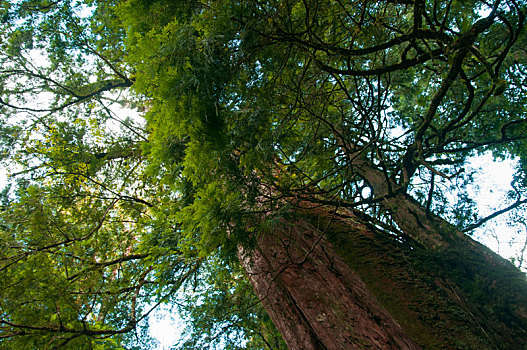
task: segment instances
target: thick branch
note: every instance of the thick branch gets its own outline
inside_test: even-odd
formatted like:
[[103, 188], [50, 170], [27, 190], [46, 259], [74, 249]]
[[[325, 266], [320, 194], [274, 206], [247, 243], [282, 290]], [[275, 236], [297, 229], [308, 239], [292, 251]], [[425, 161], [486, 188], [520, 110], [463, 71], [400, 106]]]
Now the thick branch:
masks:
[[136, 254], [126, 255], [115, 259], [110, 261], [100, 262], [89, 262], [90, 267], [79, 272], [67, 278], [68, 282], [74, 280], [81, 275], [87, 272], [95, 269], [102, 268], [125, 262], [132, 260], [139, 260], [150, 256], [150, 253]]

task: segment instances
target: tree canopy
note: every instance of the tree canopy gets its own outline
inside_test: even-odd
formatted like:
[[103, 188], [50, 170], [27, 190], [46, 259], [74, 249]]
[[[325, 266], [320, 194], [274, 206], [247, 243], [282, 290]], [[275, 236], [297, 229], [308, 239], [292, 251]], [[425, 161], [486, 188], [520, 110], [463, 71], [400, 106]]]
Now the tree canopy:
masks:
[[[253, 248], [259, 233], [273, 227], [294, 208], [316, 205], [349, 210], [397, 241], [421, 249], [438, 249], [459, 230], [469, 235], [474, 229], [503, 213], [514, 214], [517, 222], [524, 225], [520, 210], [527, 201], [527, 62], [524, 1], [292, 0], [283, 1], [105, 0], [18, 0], [0, 4], [0, 161], [12, 173], [2, 196], [0, 222], [0, 349], [48, 348], [143, 348], [154, 345], [146, 333], [149, 311], [163, 303], [173, 303], [193, 321], [180, 348], [286, 348], [255, 295], [238, 260], [239, 247]], [[490, 152], [496, 159], [513, 158], [518, 160], [508, 202], [489, 217], [480, 217], [468, 188], [473, 182], [473, 174], [464, 170], [470, 157]], [[447, 220], [441, 238], [425, 223], [404, 220], [398, 210], [401, 196], [423, 208], [427, 217]]]

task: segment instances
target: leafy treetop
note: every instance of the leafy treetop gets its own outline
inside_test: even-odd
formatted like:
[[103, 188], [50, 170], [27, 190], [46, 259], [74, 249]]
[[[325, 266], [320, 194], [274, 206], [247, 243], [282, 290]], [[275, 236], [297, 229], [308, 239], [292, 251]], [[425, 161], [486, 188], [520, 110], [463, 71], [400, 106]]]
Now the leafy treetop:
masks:
[[[525, 104], [525, 3], [521, 1], [332, 1], [328, 0], [248, 1], [135, 0], [67, 1], [29, 0], [1, 3], [0, 55], [1, 161], [14, 171], [12, 189], [4, 191], [0, 223], [1, 251], [0, 348], [40, 347], [109, 348], [132, 346], [137, 339], [128, 332], [142, 324], [152, 305], [180, 297], [180, 287], [195, 288], [185, 311], [195, 319], [192, 338], [182, 348], [215, 342], [257, 348], [269, 347], [270, 339], [283, 346], [243, 281], [235, 257], [238, 244], [251, 244], [261, 225], [270, 226], [291, 207], [303, 202], [352, 208], [376, 225], [413, 244], [379, 203], [397, 193], [407, 193], [422, 204], [430, 215], [440, 215], [467, 232], [484, 223], [464, 191], [473, 178], [462, 170], [470, 156], [490, 151], [497, 157], [519, 158], [508, 211], [525, 203], [527, 161]], [[455, 189], [462, 195], [458, 204], [445, 200]], [[144, 123], [134, 111], [142, 112]]]

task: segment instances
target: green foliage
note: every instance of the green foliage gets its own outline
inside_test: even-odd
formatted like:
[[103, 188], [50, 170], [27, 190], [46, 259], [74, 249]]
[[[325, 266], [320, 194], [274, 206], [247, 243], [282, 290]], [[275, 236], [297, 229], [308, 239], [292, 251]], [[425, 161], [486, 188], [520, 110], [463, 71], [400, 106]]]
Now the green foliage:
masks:
[[[147, 305], [179, 299], [178, 291], [194, 277], [200, 279], [182, 311], [192, 320], [191, 339], [180, 347], [283, 348], [236, 262], [237, 246], [254, 244], [260, 225], [270, 226], [290, 208], [300, 202], [356, 208], [397, 236], [400, 232], [382, 205], [383, 197], [408, 192], [432, 213], [442, 216], [462, 228], [478, 219], [474, 203], [465, 190], [474, 178], [462, 170], [469, 156], [491, 151], [495, 156], [519, 158], [512, 199], [524, 204], [527, 167], [525, 107], [525, 2], [498, 2], [494, 11], [483, 1], [426, 1], [423, 8], [399, 2], [307, 0], [270, 1], [110, 0], [69, 1], [25, 0], [0, 4], [0, 161], [12, 170], [11, 189], [4, 192], [0, 217], [1, 251], [0, 348], [30, 347], [111, 348], [134, 346], [129, 330], [139, 330], [148, 313]], [[391, 193], [376, 193], [365, 168], [383, 174]], [[456, 191], [460, 201], [449, 200]]]
[[210, 257], [206, 264], [205, 270], [198, 281], [192, 287], [192, 292], [186, 294], [185, 299], [180, 301], [180, 313], [187, 320], [188, 324], [181, 341], [177, 344], [175, 348], [188, 349], [262, 349], [266, 348], [279, 349], [287, 349], [278, 332], [267, 315], [258, 299], [254, 294], [251, 286], [247, 280], [243, 270], [239, 264], [226, 264], [221, 254]]
[[[522, 23], [519, 7], [499, 7], [511, 17], [505, 22], [493, 19], [495, 24], [474, 39], [476, 47], [453, 68], [454, 53], [447, 49], [480, 18], [478, 7], [485, 9], [486, 4], [457, 2], [426, 8], [438, 23], [451, 23], [452, 35], [437, 30], [433, 23], [428, 23], [427, 31], [411, 34], [413, 22], [408, 20], [410, 8], [392, 4], [364, 8], [363, 12], [352, 10], [359, 4], [327, 1], [255, 2], [217, 1], [207, 6], [168, 5], [164, 2], [127, 2], [118, 9], [128, 30], [129, 61], [137, 69], [135, 89], [151, 98], [147, 125], [151, 129], [149, 150], [155, 168], [162, 169], [168, 183], [193, 184], [194, 201], [180, 218], [213, 247], [227, 240], [216, 232], [222, 225], [239, 219], [239, 214], [230, 215], [224, 208], [252, 208], [254, 199], [261, 195], [278, 198], [299, 196], [325, 202], [342, 197], [351, 205], [361, 202], [362, 179], [347, 164], [346, 151], [360, 152], [373, 161], [381, 158], [386, 176], [417, 195], [421, 189], [410, 179], [417, 172], [434, 171], [438, 184], [430, 191], [436, 210], [452, 218], [464, 211], [440, 201], [451, 190], [447, 178], [452, 174], [458, 174], [469, 155], [489, 149], [516, 157], [525, 149], [522, 103], [507, 96], [523, 96], [503, 82], [522, 72], [510, 64], [522, 66], [524, 62], [509, 60], [522, 47], [519, 43]], [[233, 205], [214, 203], [218, 191], [222, 191]], [[173, 144], [185, 145], [184, 153], [171, 158]], [[470, 183], [470, 175], [459, 179], [458, 187]], [[432, 102], [442, 86], [446, 91], [439, 100]], [[467, 217], [456, 219], [460, 223], [474, 218], [469, 209]], [[427, 202], [428, 189], [423, 187], [422, 203]], [[448, 74], [455, 74], [455, 80], [444, 83]], [[262, 211], [275, 209], [270, 202]], [[394, 134], [403, 129], [403, 137]], [[178, 173], [185, 179], [177, 182]], [[161, 7], [164, 13], [157, 21]], [[396, 68], [406, 62], [405, 69]]]

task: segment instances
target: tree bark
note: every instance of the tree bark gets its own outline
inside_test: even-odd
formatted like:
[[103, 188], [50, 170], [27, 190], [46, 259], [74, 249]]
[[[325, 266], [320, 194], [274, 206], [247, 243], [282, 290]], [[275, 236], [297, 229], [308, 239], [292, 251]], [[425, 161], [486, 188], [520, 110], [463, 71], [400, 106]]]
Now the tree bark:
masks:
[[353, 211], [343, 209], [333, 210], [302, 202], [293, 214], [293, 219], [284, 219], [274, 230], [260, 235], [255, 250], [239, 249], [239, 257], [257, 294], [286, 342], [291, 349], [479, 349], [527, 349], [527, 281], [524, 274], [507, 261], [460, 231], [445, 220], [429, 212], [382, 172], [360, 155], [349, 158], [355, 172], [366, 181], [398, 227], [410, 240], [403, 240], [368, 223]]
[[261, 235], [254, 249], [239, 248], [239, 257], [256, 292], [290, 349], [512, 349], [523, 349], [527, 344], [527, 283], [523, 274], [483, 247], [476, 251], [473, 244], [452, 244], [444, 249], [425, 249], [400, 242], [397, 238], [366, 223], [350, 212], [341, 210], [337, 213], [321, 208], [310, 208], [296, 211], [294, 219], [285, 219], [272, 231]]
[[[424, 246], [423, 254], [434, 256], [437, 264], [443, 265], [443, 269], [455, 269], [456, 275], [446, 270], [442, 272], [455, 286], [464, 296], [465, 309], [472, 314], [481, 328], [488, 328], [489, 318], [493, 318], [491, 329], [485, 331], [488, 337], [495, 338], [493, 342], [501, 344], [499, 348], [517, 349], [520, 344], [527, 345], [527, 283], [525, 274], [521, 272], [511, 263], [470, 237], [442, 218], [429, 212], [409, 195], [403, 192], [390, 192], [395, 184], [388, 185], [389, 181], [383, 172], [375, 168], [364, 160], [358, 159], [358, 173], [366, 179], [377, 196], [385, 197], [380, 203], [389, 213], [392, 219], [402, 231]], [[483, 299], [477, 295], [484, 295]]]
[[[261, 236], [255, 249], [247, 250], [240, 248], [239, 253], [240, 259], [248, 274], [253, 287], [290, 349], [395, 349], [421, 349], [418, 345], [407, 336], [396, 321], [375, 299], [357, 274], [353, 272], [335, 252], [332, 246], [324, 236], [325, 232], [315, 227], [302, 218], [293, 221], [283, 222], [272, 232]], [[355, 230], [365, 230], [363, 226], [357, 223]]]

